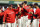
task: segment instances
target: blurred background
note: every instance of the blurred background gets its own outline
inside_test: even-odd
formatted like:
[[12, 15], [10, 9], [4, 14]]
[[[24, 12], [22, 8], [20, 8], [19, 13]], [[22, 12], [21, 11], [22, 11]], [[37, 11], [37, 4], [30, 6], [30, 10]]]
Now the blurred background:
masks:
[[[23, 2], [24, 1], [26, 1], [24, 0], [0, 0], [0, 5], [5, 6], [3, 5], [14, 4], [12, 5], [17, 6], [17, 4], [19, 4]], [[38, 3], [39, 7], [40, 5], [40, 0], [26, 0], [28, 2], [28, 5], [30, 5], [30, 3], [35, 4], [33, 3]]]

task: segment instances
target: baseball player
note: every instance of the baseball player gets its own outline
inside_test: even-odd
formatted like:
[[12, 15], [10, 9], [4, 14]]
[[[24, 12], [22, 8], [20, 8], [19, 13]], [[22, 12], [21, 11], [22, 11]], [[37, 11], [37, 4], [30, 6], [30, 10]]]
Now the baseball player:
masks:
[[3, 20], [4, 13], [1, 9], [3, 8], [0, 6], [0, 27], [4, 27]]
[[7, 27], [15, 27], [15, 22], [16, 14], [14, 10], [13, 12], [13, 8], [9, 5], [9, 9], [8, 7], [7, 9], [4, 13], [4, 14], [3, 22], [4, 24], [6, 19], [6, 23]]
[[[33, 18], [33, 14], [32, 16], [31, 12], [34, 13], [33, 6], [31, 3], [29, 7], [30, 7], [28, 14], [28, 27], [33, 27], [31, 26], [33, 25], [30, 26], [30, 21], [32, 24], [33, 21], [32, 22]], [[31, 21], [31, 19], [32, 19], [32, 20]]]
[[[38, 26], [37, 21], [39, 19], [36, 19], [37, 16], [36, 14], [36, 17], [32, 17], [34, 18], [33, 22], [33, 26], [36, 27], [38, 27], [37, 24]], [[40, 9], [39, 8], [37, 3], [33, 4], [35, 5], [36, 10]], [[34, 15], [36, 12], [35, 10]], [[39, 11], [37, 11], [37, 12], [38, 12]]]
[[[23, 4], [23, 9], [25, 9], [24, 11], [24, 15], [23, 18], [24, 20], [23, 25], [24, 23], [23, 27], [24, 27], [28, 24], [26, 24], [28, 20], [28, 14], [29, 6], [27, 6], [27, 1], [24, 1]], [[27, 12], [25, 12], [26, 9]]]

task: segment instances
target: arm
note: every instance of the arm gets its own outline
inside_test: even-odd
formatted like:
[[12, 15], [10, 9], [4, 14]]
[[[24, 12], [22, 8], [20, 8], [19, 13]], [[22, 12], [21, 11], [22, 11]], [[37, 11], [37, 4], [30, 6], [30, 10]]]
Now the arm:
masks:
[[15, 11], [19, 11], [19, 6], [20, 8], [19, 4], [16, 5], [18, 6], [16, 10], [15, 8]]
[[16, 20], [18, 20], [18, 14], [16, 14]]
[[32, 16], [31, 21], [30, 25], [31, 25], [33, 21], [33, 17]]
[[5, 23], [6, 15], [7, 17], [6, 13], [7, 12], [4, 12], [3, 23]]
[[32, 15], [31, 22], [32, 24], [33, 21], [33, 17]]
[[16, 23], [18, 23], [19, 14], [20, 13], [16, 14]]
[[33, 17], [34, 15], [37, 19], [37, 14], [33, 14]]
[[37, 18], [37, 14], [34, 14], [34, 12], [30, 12], [31, 14]]
[[[33, 15], [30, 17], [32, 17], [31, 20], [31, 25], [33, 21]], [[31, 13], [34, 14], [34, 11], [32, 9]]]
[[19, 11], [17, 15], [16, 13], [17, 20], [19, 18], [21, 14], [20, 13]]
[[16, 13], [19, 9], [19, 7], [16, 9], [13, 8], [13, 9]]
[[24, 11], [28, 13], [24, 8], [23, 9]]

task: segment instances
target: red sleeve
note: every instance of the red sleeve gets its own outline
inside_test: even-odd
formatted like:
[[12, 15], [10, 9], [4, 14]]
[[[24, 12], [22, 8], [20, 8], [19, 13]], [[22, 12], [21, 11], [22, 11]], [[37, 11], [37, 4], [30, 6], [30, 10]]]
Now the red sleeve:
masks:
[[31, 11], [34, 13], [34, 10]]
[[4, 12], [3, 22], [5, 22], [5, 19], [7, 15], [6, 16], [6, 12]]
[[19, 6], [17, 9], [12, 9], [16, 12], [17, 11], [19, 11]]
[[24, 8], [28, 13], [30, 8], [29, 7], [29, 6], [25, 6]]
[[19, 10], [19, 6], [17, 9], [14, 10], [17, 11]]
[[19, 10], [19, 6], [17, 9], [15, 9], [16, 14], [18, 14]]

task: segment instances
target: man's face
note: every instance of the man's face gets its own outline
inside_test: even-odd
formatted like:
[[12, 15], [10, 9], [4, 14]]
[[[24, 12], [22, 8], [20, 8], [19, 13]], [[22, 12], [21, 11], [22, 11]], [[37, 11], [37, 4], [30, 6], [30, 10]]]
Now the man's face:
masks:
[[10, 8], [12, 9], [12, 5]]
[[36, 5], [33, 6], [36, 8]]
[[31, 6], [28, 7], [31, 8]]
[[12, 9], [11, 5], [9, 8]]

